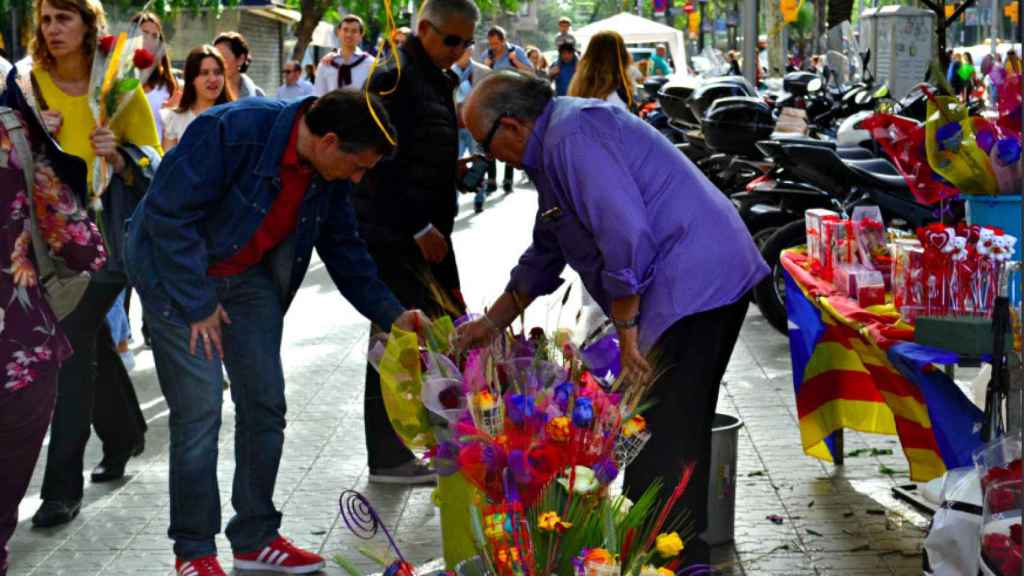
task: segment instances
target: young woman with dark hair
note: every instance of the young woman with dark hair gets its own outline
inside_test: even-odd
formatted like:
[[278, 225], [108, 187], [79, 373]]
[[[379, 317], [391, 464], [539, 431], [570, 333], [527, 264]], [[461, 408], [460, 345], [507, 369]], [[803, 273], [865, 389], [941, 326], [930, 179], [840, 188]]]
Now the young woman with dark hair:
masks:
[[221, 104], [235, 100], [225, 80], [225, 63], [220, 53], [213, 46], [205, 45], [192, 49], [186, 61], [184, 73], [183, 93], [177, 108], [163, 110], [164, 130], [162, 140], [164, 150], [168, 151], [178, 143], [188, 126], [195, 117], [214, 105]]

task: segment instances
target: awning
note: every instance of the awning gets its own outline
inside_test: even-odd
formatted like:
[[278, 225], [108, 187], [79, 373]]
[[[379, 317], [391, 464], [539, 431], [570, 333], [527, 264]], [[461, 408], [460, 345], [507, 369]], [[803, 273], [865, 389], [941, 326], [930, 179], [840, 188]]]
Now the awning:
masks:
[[321, 21], [317, 25], [313, 32], [310, 43], [312, 45], [329, 48], [338, 48], [338, 41], [334, 25]]
[[301, 12], [283, 7], [272, 5], [257, 7], [249, 7], [242, 4], [240, 7], [258, 15], [287, 24], [293, 24], [298, 23], [301, 19]]

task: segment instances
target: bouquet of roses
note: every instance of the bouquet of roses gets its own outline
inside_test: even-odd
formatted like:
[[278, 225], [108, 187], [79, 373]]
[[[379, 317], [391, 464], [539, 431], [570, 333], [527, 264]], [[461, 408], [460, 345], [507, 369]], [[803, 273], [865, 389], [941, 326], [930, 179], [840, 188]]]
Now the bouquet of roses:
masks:
[[[153, 70], [163, 49], [162, 44], [156, 47], [156, 53], [146, 48], [144, 38], [138, 25], [134, 25], [129, 32], [116, 35], [104, 35], [99, 37], [93, 61], [88, 95], [90, 108], [99, 127], [107, 127], [125, 107], [137, 89], [144, 84]], [[95, 158], [92, 168], [92, 177], [91, 203], [94, 210], [101, 209], [100, 197], [109, 184], [112, 174], [112, 169], [104, 158]]]

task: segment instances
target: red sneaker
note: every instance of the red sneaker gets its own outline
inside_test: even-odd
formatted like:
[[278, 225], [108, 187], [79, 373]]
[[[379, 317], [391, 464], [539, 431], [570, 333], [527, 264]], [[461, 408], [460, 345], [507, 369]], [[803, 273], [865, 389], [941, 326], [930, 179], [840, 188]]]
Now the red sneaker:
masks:
[[284, 538], [280, 536], [262, 549], [249, 553], [234, 553], [234, 565], [236, 569], [251, 570], [258, 570], [291, 574], [304, 574], [316, 572], [321, 570], [326, 566], [323, 558], [318, 555], [299, 548]]
[[188, 561], [185, 561], [180, 558], [176, 560], [176, 576], [227, 576], [220, 565], [216, 555], [209, 555]]

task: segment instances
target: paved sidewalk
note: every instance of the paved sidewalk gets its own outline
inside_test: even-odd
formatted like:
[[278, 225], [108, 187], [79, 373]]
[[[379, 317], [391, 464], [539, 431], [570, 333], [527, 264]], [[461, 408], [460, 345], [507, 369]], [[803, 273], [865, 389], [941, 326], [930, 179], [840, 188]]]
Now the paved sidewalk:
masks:
[[[719, 551], [717, 559], [726, 574], [787, 575], [911, 575], [920, 573], [920, 546], [926, 519], [890, 496], [891, 486], [907, 482], [907, 467], [895, 438], [846, 433], [846, 451], [866, 448], [893, 449], [895, 456], [849, 458], [842, 470], [803, 455], [796, 422], [787, 343], [752, 309], [727, 374], [719, 411], [739, 416], [746, 423], [740, 434], [735, 545]], [[362, 416], [362, 385], [368, 324], [338, 295], [321, 264], [316, 263], [286, 320], [284, 362], [287, 382], [288, 428], [276, 499], [284, 514], [283, 533], [300, 545], [332, 555], [342, 553], [371, 572], [375, 566], [355, 549], [364, 543], [350, 536], [337, 518], [337, 499], [342, 489], [359, 489], [372, 501], [411, 561], [424, 562], [440, 555], [439, 515], [431, 502], [431, 489], [382, 487], [367, 484]], [[146, 453], [131, 462], [125, 481], [107, 485], [86, 484], [86, 499], [81, 516], [66, 527], [33, 531], [28, 520], [37, 507], [42, 460], [22, 510], [22, 522], [11, 544], [11, 576], [164, 575], [172, 573], [173, 557], [167, 536], [167, 414], [156, 382], [150, 351], [139, 349], [138, 366], [133, 374], [150, 426]], [[464, 198], [455, 241], [469, 306], [479, 309], [504, 287], [508, 271], [528, 242], [537, 198], [531, 189], [520, 189], [511, 195], [492, 197], [484, 214], [473, 216], [469, 197]], [[230, 492], [233, 467], [233, 406], [226, 394], [219, 469], [225, 524], [231, 513]], [[571, 302], [562, 315], [554, 298], [533, 306], [527, 322], [548, 327], [569, 323], [577, 310]], [[86, 458], [87, 468], [99, 461], [99, 443], [91, 441]], [[231, 569], [229, 546], [222, 536], [218, 541], [225, 568]], [[342, 570], [330, 564], [325, 574], [340, 575]], [[781, 525], [767, 520], [769, 514], [782, 517]], [[891, 477], [880, 473], [883, 466], [896, 471]]]

